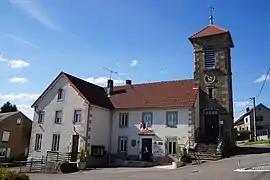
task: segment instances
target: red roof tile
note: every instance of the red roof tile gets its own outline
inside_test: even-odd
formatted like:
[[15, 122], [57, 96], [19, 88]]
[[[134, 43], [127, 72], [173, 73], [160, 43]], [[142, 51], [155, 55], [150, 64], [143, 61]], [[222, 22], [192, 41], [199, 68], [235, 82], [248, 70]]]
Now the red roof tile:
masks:
[[194, 34], [190, 37], [190, 39], [202, 37], [214, 35], [226, 33], [230, 32], [229, 31], [221, 28], [214, 25], [210, 25], [206, 27], [200, 31]]
[[193, 107], [195, 102], [198, 91], [195, 84], [194, 80], [179, 80], [175, 81], [158, 82], [143, 84], [137, 84], [129, 86], [128, 85], [124, 86], [114, 87], [114, 94], [110, 98], [113, 104], [114, 108], [139, 108], [162, 107]]
[[98, 86], [66, 73], [61, 72], [57, 77], [42, 94], [33, 104], [32, 107], [40, 100], [61, 75], [68, 79], [71, 84], [79, 94], [81, 96], [86, 100], [86, 102], [91, 104], [96, 105], [110, 109], [119, 108], [141, 108], [164, 107], [193, 107], [198, 91], [198, 87], [197, 89], [194, 80], [184, 80], [170, 81], [158, 82], [143, 84], [139, 84], [120, 86], [115, 86], [113, 89], [113, 93], [108, 99], [106, 92], [106, 88]]

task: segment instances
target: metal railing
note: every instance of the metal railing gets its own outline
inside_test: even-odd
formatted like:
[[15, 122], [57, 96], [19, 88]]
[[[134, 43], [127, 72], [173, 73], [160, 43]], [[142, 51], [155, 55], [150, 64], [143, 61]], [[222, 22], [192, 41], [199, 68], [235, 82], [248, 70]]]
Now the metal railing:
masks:
[[72, 162], [76, 162], [79, 158], [79, 153], [74, 153], [68, 152], [70, 153], [57, 152], [51, 151], [47, 151], [46, 159], [44, 160], [48, 161], [61, 162], [65, 161]]

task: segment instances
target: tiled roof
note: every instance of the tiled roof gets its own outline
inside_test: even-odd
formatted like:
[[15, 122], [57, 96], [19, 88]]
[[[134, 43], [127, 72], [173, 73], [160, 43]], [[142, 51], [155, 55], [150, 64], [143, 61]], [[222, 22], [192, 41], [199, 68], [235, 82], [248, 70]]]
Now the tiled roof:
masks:
[[161, 107], [191, 107], [194, 105], [198, 91], [193, 80], [178, 80], [176, 81], [172, 81], [158, 82], [143, 84], [126, 85], [124, 86], [114, 87], [114, 94], [110, 98], [113, 104], [114, 108], [138, 108]]
[[71, 82], [86, 99], [92, 104], [110, 109], [114, 107], [113, 106], [111, 102], [107, 96], [106, 91], [104, 88], [88, 82], [76, 77], [66, 73], [63, 73]]
[[63, 72], [61, 72], [57, 77], [42, 94], [33, 104], [32, 107], [40, 100], [49, 89], [49, 87], [53, 85], [59, 77], [63, 76], [66, 77], [73, 87], [88, 103], [102, 107], [110, 109], [117, 108], [141, 108], [164, 107], [193, 107], [199, 89], [195, 86], [195, 82], [192, 80], [184, 80], [170, 81], [158, 82], [143, 84], [139, 84], [120, 86], [113, 86], [113, 93], [109, 98], [106, 93], [106, 88], [93, 84], [71, 75]]
[[20, 112], [21, 111], [15, 111], [17, 112], [12, 112], [0, 113], [0, 121], [5, 120], [7, 118]]
[[200, 31], [192, 35], [189, 39], [192, 39], [202, 37], [208, 36], [221, 34], [226, 33], [230, 32], [229, 31], [221, 28], [214, 25], [210, 25], [206, 27]]

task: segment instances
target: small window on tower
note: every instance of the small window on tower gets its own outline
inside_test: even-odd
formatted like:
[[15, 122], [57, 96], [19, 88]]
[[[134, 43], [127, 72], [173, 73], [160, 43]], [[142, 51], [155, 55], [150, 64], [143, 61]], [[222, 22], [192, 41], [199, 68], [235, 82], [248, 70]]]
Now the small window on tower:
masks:
[[208, 91], [208, 95], [211, 100], [213, 97], [213, 88], [209, 88]]
[[212, 47], [206, 47], [205, 50], [205, 54], [204, 56], [205, 60], [204, 64], [205, 62], [205, 67], [206, 69], [210, 69], [215, 68], [215, 57], [214, 48]]

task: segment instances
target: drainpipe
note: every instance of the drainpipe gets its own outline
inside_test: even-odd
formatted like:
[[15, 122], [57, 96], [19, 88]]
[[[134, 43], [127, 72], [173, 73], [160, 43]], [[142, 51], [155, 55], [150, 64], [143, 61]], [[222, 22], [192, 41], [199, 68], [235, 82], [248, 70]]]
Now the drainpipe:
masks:
[[110, 166], [111, 162], [111, 151], [112, 141], [112, 137], [113, 123], [113, 110], [110, 110], [110, 124], [109, 139], [109, 145], [108, 152], [109, 160], [108, 158], [109, 164]]
[[[85, 149], [86, 151], [88, 147], [88, 138], [89, 132], [88, 131], [89, 127], [90, 113], [91, 109], [91, 105], [89, 103], [88, 105], [87, 115], [86, 124], [86, 133], [84, 134], [86, 134]], [[90, 153], [90, 147], [88, 152]]]

